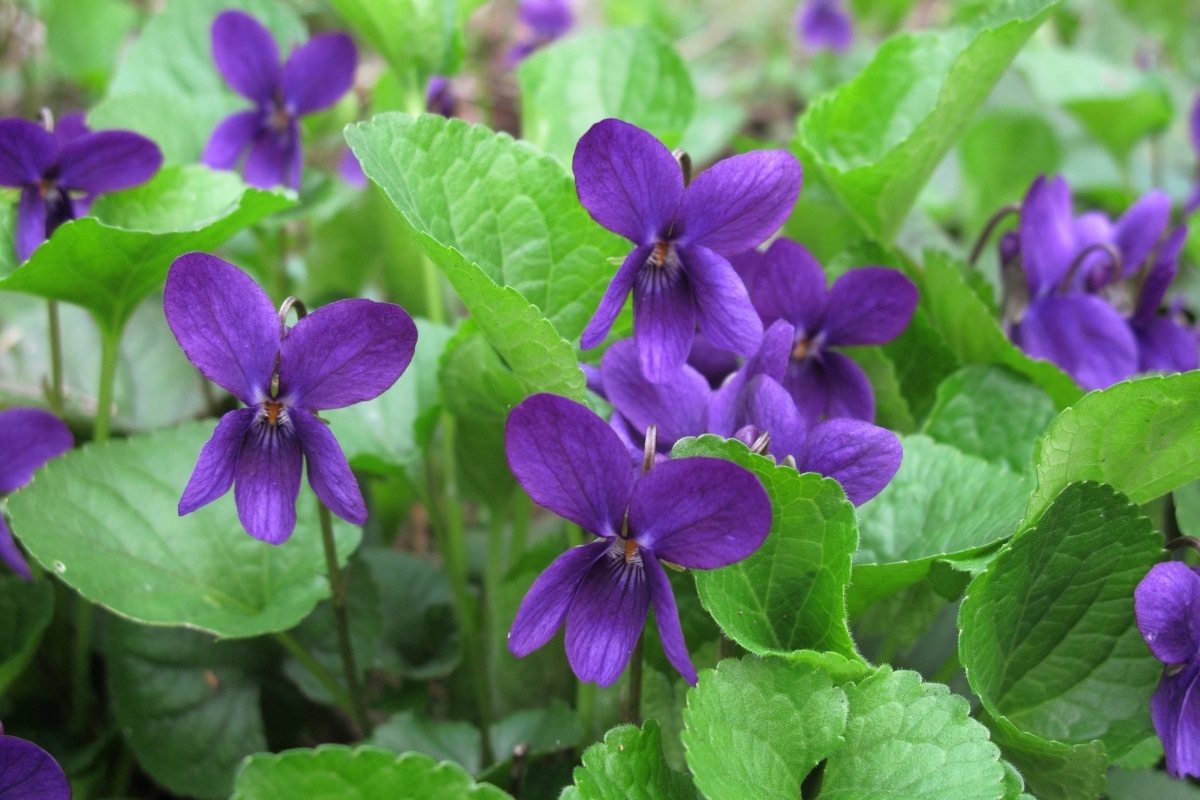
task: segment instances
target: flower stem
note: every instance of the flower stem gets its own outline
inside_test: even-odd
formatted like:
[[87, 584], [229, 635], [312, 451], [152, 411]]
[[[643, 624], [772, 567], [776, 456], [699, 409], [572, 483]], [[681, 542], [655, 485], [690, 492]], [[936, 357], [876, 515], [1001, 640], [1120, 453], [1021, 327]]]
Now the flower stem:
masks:
[[641, 703], [643, 678], [644, 630], [639, 636], [631, 657], [629, 668], [629, 689], [627, 697], [627, 704], [624, 710], [625, 721], [635, 725], [641, 725]]
[[98, 444], [107, 441], [110, 435], [111, 417], [121, 335], [120, 330], [101, 326], [101, 370], [96, 415], [93, 432], [93, 441]]
[[578, 681], [576, 691], [576, 714], [583, 731], [583, 747], [597, 739], [593, 729], [595, 724], [595, 704], [596, 684], [589, 682]]
[[87, 724], [92, 698], [90, 664], [92, 638], [94, 623], [94, 606], [80, 594], [77, 599], [75, 621], [75, 644], [73, 656], [72, 685], [72, 714], [70, 722], [70, 730], [77, 733], [83, 733]]
[[48, 314], [48, 325], [51, 365], [51, 391], [49, 399], [54, 413], [61, 418], [64, 414], [65, 407], [63, 383], [63, 371], [61, 330], [58, 304], [56, 300], [50, 299], [47, 304]]
[[306, 669], [312, 674], [338, 705], [344, 709], [353, 717], [355, 713], [355, 705], [353, 700], [328, 669], [327, 669], [310, 654], [290, 635], [286, 632], [276, 632], [273, 637]]
[[446, 318], [444, 297], [442, 292], [440, 272], [431, 259], [425, 255], [421, 255], [426, 309], [426, 315], [429, 320], [436, 324], [443, 324]]
[[320, 522], [333, 605], [338, 642], [350, 700], [350, 710], [355, 721], [364, 732], [369, 730], [352, 645], [347, 611], [348, 573], [343, 573], [337, 562], [336, 546], [334, 540], [331, 511], [322, 503], [318, 503]]

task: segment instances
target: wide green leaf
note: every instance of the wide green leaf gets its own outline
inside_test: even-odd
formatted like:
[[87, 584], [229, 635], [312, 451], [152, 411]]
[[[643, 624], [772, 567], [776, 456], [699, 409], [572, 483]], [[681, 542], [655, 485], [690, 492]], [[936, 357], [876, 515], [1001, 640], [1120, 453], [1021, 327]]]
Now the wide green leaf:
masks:
[[21, 674], [34, 656], [42, 637], [54, 614], [55, 596], [51, 581], [40, 577], [33, 584], [14, 574], [8, 573], [0, 577], [0, 695]]
[[1196, 423], [1200, 410], [1200, 371], [1162, 377], [1148, 377], [1117, 384], [1105, 390], [1093, 392], [1062, 413], [1050, 426], [1035, 461], [1038, 484], [1026, 513], [1026, 524], [1033, 524], [1068, 483], [1090, 479], [1110, 484], [1135, 503], [1144, 503], [1200, 477], [1200, 427]]
[[367, 746], [355, 749], [342, 745], [323, 745], [312, 750], [301, 749], [275, 754], [258, 754], [246, 759], [237, 777], [232, 800], [350, 800], [429, 800], [502, 800], [511, 796], [490, 784], [476, 784], [460, 766], [449, 762], [437, 763], [425, 754], [411, 753], [399, 756], [388, 750]]
[[518, 72], [521, 86], [522, 131], [525, 138], [569, 167], [578, 141], [591, 125], [607, 118], [618, 118], [648, 131], [672, 147], [677, 146], [692, 119], [695, 93], [687, 65], [667, 40], [650, 28], [634, 28], [602, 30], [563, 40], [541, 50], [523, 62]]
[[663, 755], [659, 725], [649, 718], [640, 729], [632, 725], [622, 725], [609, 731], [602, 742], [588, 748], [582, 755], [583, 765], [574, 770], [574, 786], [565, 788], [559, 800], [694, 800], [696, 792], [688, 776], [670, 769]]
[[[152, 624], [190, 626], [228, 638], [254, 636], [295, 627], [329, 592], [314, 497], [306, 489], [300, 497], [298, 527], [289, 542], [276, 547], [249, 537], [238, 521], [232, 492], [192, 514], [180, 518], [176, 507], [201, 449], [216, 425], [208, 421], [75, 450], [49, 463], [30, 484], [8, 499], [13, 530], [38, 561], [86, 598], [130, 619]], [[342, 559], [357, 546], [362, 530], [338, 521], [334, 527]]]
[[215, 172], [199, 166], [166, 168], [144, 186], [101, 198], [92, 210], [94, 215], [66, 223], [21, 266], [0, 280], [0, 290], [18, 291], [76, 304], [90, 310], [102, 327], [118, 332], [144, 297], [162, 285], [172, 260], [188, 251], [211, 251], [236, 233], [295, 202], [282, 194], [249, 188], [233, 173]]
[[445, 676], [458, 665], [461, 655], [462, 645], [453, 606], [453, 597], [449, 579], [442, 568], [425, 558], [380, 547], [364, 547], [359, 555], [369, 566], [381, 599], [381, 607], [385, 609], [379, 663], [382, 668], [408, 678], [423, 680]]
[[1095, 741], [1085, 744], [1070, 745], [1046, 740], [1021, 730], [1003, 718], [996, 718], [984, 712], [980, 717], [990, 730], [992, 739], [1000, 748], [1005, 759], [1019, 770], [1024, 777], [1029, 791], [1039, 800], [1096, 800], [1105, 788], [1105, 771], [1109, 765], [1102, 742]]
[[440, 761], [454, 761], [472, 774], [479, 772], [481, 764], [481, 749], [482, 739], [479, 729], [467, 722], [430, 720], [410, 711], [404, 711], [393, 715], [387, 722], [377, 727], [366, 743], [387, 749], [399, 754], [410, 752], [419, 752], [435, 758]]
[[968, 25], [939, 32], [906, 33], [895, 36], [881, 46], [870, 63], [856, 78], [814, 101], [801, 119], [795, 149], [810, 176], [815, 175], [864, 234], [890, 244], [927, 180], [961, 134], [1015, 55], [1058, 3], [1045, 0], [1008, 0]]
[[982, 114], [965, 133], [960, 143], [958, 153], [963, 179], [963, 214], [966, 218], [966, 234], [972, 238], [978, 235], [989, 218], [1005, 205], [1021, 201], [1031, 184], [1039, 175], [1056, 173], [1061, 163], [1061, 149], [1052, 126], [1039, 115], [1005, 109]]
[[741, 442], [708, 435], [695, 439], [685, 439], [676, 444], [671, 457], [706, 456], [728, 459], [754, 472], [764, 484], [772, 504], [772, 527], [763, 545], [749, 557], [724, 568], [695, 572], [700, 600], [729, 637], [747, 649], [758, 654], [779, 653], [802, 649], [833, 651], [854, 659], [857, 655], [846, 624], [845, 590], [850, 578], [851, 556], [858, 542], [854, 510], [835, 481], [812, 473], [800, 474], [794, 468], [775, 465], [770, 459], [751, 453]]
[[689, 692], [683, 736], [687, 760], [699, 789], [711, 800], [769, 800], [799, 797], [801, 784], [812, 769], [840, 746], [849, 708], [845, 693], [835, 686], [829, 673], [806, 664], [792, 664], [773, 658], [762, 660], [748, 658], [741, 661], [725, 660], [713, 671], [702, 672], [698, 685]]
[[203, 798], [227, 798], [233, 786], [233, 778], [243, 758], [266, 748], [257, 677], [264, 669], [262, 646], [251, 642], [216, 643], [211, 635], [196, 631], [143, 626], [112, 618], [107, 627], [106, 647], [108, 680], [116, 721], [143, 769], [159, 783], [178, 794]]
[[1019, 535], [970, 586], [960, 609], [960, 656], [972, 687], [990, 712], [1039, 737], [1068, 744], [1102, 740], [1109, 758], [1117, 758], [1153, 733], [1148, 704], [1161, 675], [1161, 665], [1150, 654], [1135, 624], [1133, 592], [1152, 565], [1163, 558], [1162, 538], [1139, 510], [1107, 485], [1086, 482], [1069, 484], [1058, 496], [1034, 528]]

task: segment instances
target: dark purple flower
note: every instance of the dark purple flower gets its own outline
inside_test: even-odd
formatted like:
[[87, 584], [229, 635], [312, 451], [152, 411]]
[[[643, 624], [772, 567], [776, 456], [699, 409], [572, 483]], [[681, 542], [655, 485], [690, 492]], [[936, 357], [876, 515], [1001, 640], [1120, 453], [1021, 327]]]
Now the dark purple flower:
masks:
[[127, 131], [112, 130], [90, 133], [76, 114], [64, 118], [62, 129], [52, 134], [36, 123], [18, 119], [0, 119], [0, 186], [21, 188], [16, 227], [16, 247], [18, 258], [23, 261], [62, 224], [86, 213], [87, 205], [95, 195], [133, 187], [150, 179], [162, 164], [162, 155], [156, 144], [141, 135]]
[[671, 587], [660, 561], [665, 560], [691, 569], [714, 569], [739, 561], [754, 552], [764, 541], [771, 523], [770, 499], [756, 477], [742, 467], [719, 459], [697, 457], [663, 462], [639, 477], [630, 467], [628, 455], [615, 433], [587, 407], [556, 395], [540, 394], [526, 399], [511, 412], [506, 427], [506, 453], [514, 475], [533, 500], [599, 537], [597, 541], [567, 550], [537, 578], [519, 607], [508, 638], [509, 651], [520, 658], [545, 644], [566, 620], [566, 653], [577, 678], [604, 686], [615, 683], [627, 664], [652, 603], [662, 644], [670, 663], [694, 686], [697, 677], [686, 648]]
[[845, 8], [842, 0], [804, 0], [798, 10], [795, 23], [797, 34], [806, 48], [812, 50], [830, 49], [836, 52], [843, 52], [849, 49], [852, 44], [854, 36], [853, 19]]
[[[31, 481], [34, 473], [48, 461], [64, 453], [73, 446], [73, 437], [66, 425], [54, 415], [42, 410], [29, 408], [16, 408], [0, 412], [0, 496], [10, 493]], [[32, 573], [0, 514], [0, 557], [16, 572], [27, 580], [32, 580]]]
[[568, 0], [520, 0], [517, 11], [517, 18], [523, 29], [505, 58], [510, 68], [514, 67], [534, 52], [566, 34], [574, 26], [575, 18]]
[[365, 189], [368, 185], [368, 181], [357, 158], [351, 149], [347, 148], [339, 162], [338, 173], [342, 180], [355, 189]]
[[457, 104], [450, 79], [440, 75], [434, 75], [429, 80], [426, 92], [426, 111], [436, 114], [449, 118], [454, 116]]
[[282, 184], [298, 190], [301, 182], [302, 148], [298, 117], [333, 105], [352, 85], [358, 57], [351, 37], [340, 33], [319, 34], [294, 50], [281, 66], [278, 46], [271, 32], [253, 17], [241, 11], [230, 10], [219, 14], [212, 25], [212, 53], [218, 69], [232, 90], [255, 102], [256, 108], [228, 116], [214, 129], [202, 157], [202, 163], [217, 169], [234, 169], [245, 155], [244, 173], [247, 184], [266, 189]]
[[687, 360], [697, 322], [711, 345], [749, 357], [758, 349], [763, 329], [745, 288], [726, 257], [757, 247], [786, 220], [795, 202], [801, 183], [801, 165], [791, 154], [781, 150], [762, 150], [726, 159], [702, 173], [685, 189], [682, 172], [669, 151], [649, 133], [617, 119], [607, 119], [596, 124], [580, 139], [572, 161], [580, 201], [599, 224], [631, 240], [635, 246], [619, 268], [581, 338], [581, 346], [588, 349], [602, 342], [632, 289], [635, 338], [643, 371], [652, 382], [664, 381]]
[[1187, 228], [1180, 226], [1176, 227], [1160, 247], [1153, 266], [1146, 274], [1130, 324], [1137, 340], [1139, 356], [1138, 372], [1182, 372], [1200, 368], [1200, 353], [1197, 348], [1196, 332], [1182, 315], [1169, 312], [1163, 316], [1157, 312], [1176, 273], [1178, 256], [1186, 240]]
[[412, 358], [418, 332], [408, 314], [400, 306], [361, 299], [342, 300], [318, 309], [286, 331], [268, 296], [242, 270], [211, 255], [190, 252], [175, 260], [167, 277], [164, 304], [167, 321], [186, 355], [204, 375], [248, 406], [225, 414], [203, 450], [179, 504], [179, 514], [187, 514], [225, 494], [234, 483], [239, 520], [253, 537], [275, 544], [285, 541], [293, 532], [303, 462], [307, 460], [309, 484], [322, 502], [343, 519], [361, 526], [368, 516], [359, 488], [333, 433], [313, 412], [344, 407], [376, 397], [395, 383]]
[[750, 293], [765, 325], [782, 319], [793, 326], [791, 353], [782, 382], [811, 427], [823, 418], [847, 417], [873, 422], [875, 410], [873, 391], [864, 371], [849, 357], [828, 348], [839, 346], [876, 345], [886, 343], [900, 334], [912, 318], [918, 299], [916, 286], [897, 270], [871, 267], [850, 270], [838, 278], [829, 290], [821, 264], [801, 245], [787, 239], [777, 239], [765, 253]]
[[68, 779], [62, 769], [50, 754], [34, 744], [14, 736], [5, 735], [0, 725], [0, 798], [7, 800], [70, 800], [72, 792]]
[[1153, 722], [1164, 749], [1168, 774], [1176, 778], [1188, 776], [1200, 777], [1200, 639], [1200, 574], [1183, 563], [1172, 561], [1155, 565], [1135, 589], [1135, 613], [1138, 627], [1152, 654], [1166, 665], [1150, 706]]

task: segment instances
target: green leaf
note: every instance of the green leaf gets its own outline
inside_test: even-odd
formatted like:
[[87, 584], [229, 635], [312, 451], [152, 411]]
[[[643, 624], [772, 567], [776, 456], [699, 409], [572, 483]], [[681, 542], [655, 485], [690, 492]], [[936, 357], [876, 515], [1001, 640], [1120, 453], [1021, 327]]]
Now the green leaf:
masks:
[[74, 81], [95, 92], [103, 91], [118, 51], [129, 31], [136, 23], [138, 15], [132, 6], [116, 0], [51, 0], [44, 8], [42, 19], [45, 24], [46, 46], [54, 66]]
[[232, 800], [348, 800], [429, 800], [503, 800], [508, 794], [489, 784], [476, 784], [462, 768], [449, 762], [438, 764], [426, 755], [411, 753], [399, 756], [387, 750], [366, 746], [355, 749], [342, 745], [323, 745], [312, 750], [298, 749], [277, 754], [257, 754], [246, 759], [237, 777]]
[[962, 452], [1020, 472], [1030, 464], [1035, 440], [1044, 434], [1056, 415], [1053, 403], [1041, 389], [1004, 367], [974, 365], [966, 367], [947, 378], [938, 388], [936, 405], [925, 422], [923, 433], [937, 441], [954, 447]]
[[917, 281], [921, 291], [921, 307], [925, 309], [951, 349], [963, 365], [992, 364], [1006, 366], [1027, 377], [1047, 393], [1060, 410], [1080, 399], [1084, 392], [1062, 370], [1048, 361], [1031, 359], [1008, 340], [987, 306], [969, 286], [959, 266], [946, 254], [926, 251], [923, 271], [916, 275], [910, 272], [910, 277]]
[[579, 335], [596, 308], [614, 270], [606, 257], [624, 252], [619, 239], [593, 223], [577, 201], [572, 182], [558, 162], [503, 134], [430, 114], [415, 118], [400, 114], [387, 114], [346, 129], [346, 137], [369, 177], [378, 182], [414, 230], [418, 244], [447, 276], [476, 322], [528, 392], [551, 391], [581, 400], [585, 384], [569, 342]]
[[518, 745], [526, 745], [530, 756], [555, 752], [580, 745], [583, 735], [581, 724], [574, 711], [561, 700], [556, 698], [545, 707], [518, 711], [493, 724], [489, 733], [491, 748], [497, 759], [502, 761], [510, 759]]
[[1168, 89], [1155, 74], [1122, 66], [1087, 52], [1043, 45], [1024, 51], [1014, 65], [1030, 85], [1035, 95], [1044, 102], [1059, 106], [1071, 114], [1090, 135], [1104, 146], [1120, 162], [1126, 161], [1135, 145], [1146, 136], [1166, 129], [1171, 122], [1174, 111]]
[[711, 800], [799, 798], [801, 785], [810, 771], [839, 748], [849, 711], [846, 696], [827, 673], [815, 667], [770, 658], [763, 660], [748, 658], [741, 661], [725, 660], [714, 670], [701, 673], [698, 685], [689, 692], [683, 737], [687, 760], [699, 789]]
[[1105, 772], [1109, 764], [1102, 743], [1097, 740], [1086, 744], [1069, 745], [1046, 740], [1022, 731], [1003, 718], [995, 718], [985, 712], [980, 716], [991, 732], [992, 740], [1000, 747], [1004, 758], [1020, 771], [1026, 782], [1026, 789], [1039, 800], [1096, 800], [1105, 789]]
[[1107, 485], [1083, 482], [1064, 488], [1034, 528], [1015, 537], [989, 568], [972, 582], [960, 609], [960, 656], [972, 687], [990, 712], [1041, 738], [1071, 744], [1102, 740], [1109, 758], [1118, 758], [1153, 732], [1148, 704], [1160, 677], [1161, 665], [1151, 656], [1135, 624], [1133, 591], [1154, 563], [1163, 559], [1162, 538], [1138, 509]]
[[[9, 498], [13, 530], [38, 561], [89, 600], [136, 621], [161, 625], [186, 625], [227, 638], [249, 637], [294, 628], [329, 592], [314, 499], [307, 491], [300, 498], [298, 528], [287, 543], [276, 547], [249, 537], [238, 522], [232, 493], [185, 517], [178, 516], [177, 504], [204, 443], [212, 436], [214, 420], [71, 451], [42, 468], [35, 481]], [[334, 526], [342, 559], [357, 546], [362, 530], [340, 522]]]
[[231, 90], [218, 73], [211, 52], [211, 24], [219, 12], [233, 7], [247, 11], [270, 29], [284, 54], [307, 37], [301, 18], [286, 4], [274, 0], [172, 0], [163, 12], [153, 17], [143, 28], [114, 75], [106, 98], [87, 115], [92, 128], [119, 128], [137, 131], [158, 143], [168, 164], [196, 163], [212, 131], [225, 115], [250, 108], [252, 103]]
[[482, 741], [479, 729], [470, 723], [461, 721], [438, 721], [425, 719], [410, 711], [404, 711], [393, 715], [385, 724], [378, 726], [366, 743], [398, 753], [415, 752], [423, 753], [441, 761], [452, 761], [460, 765], [469, 773], [477, 773], [481, 765], [481, 747]]
[[22, 673], [33, 657], [54, 613], [55, 597], [52, 582], [40, 576], [33, 584], [11, 573], [0, 576], [0, 695], [4, 694], [9, 685]]
[[66, 223], [20, 267], [0, 280], [0, 290], [18, 291], [76, 304], [90, 310], [101, 326], [119, 332], [142, 299], [162, 285], [172, 260], [188, 251], [211, 251], [237, 232], [294, 203], [286, 195], [246, 187], [234, 173], [215, 172], [199, 166], [165, 168], [150, 182], [137, 188], [104, 197], [93, 208], [94, 217], [85, 217]]
[[763, 545], [749, 557], [724, 568], [696, 572], [696, 582], [701, 601], [728, 636], [747, 649], [758, 654], [779, 653], [802, 649], [836, 652], [851, 658], [858, 657], [846, 625], [845, 588], [849, 582], [851, 558], [858, 541], [854, 510], [835, 481], [812, 473], [800, 474], [794, 468], [775, 465], [770, 459], [751, 453], [742, 443], [709, 435], [695, 439], [683, 439], [675, 445], [671, 457], [708, 456], [726, 459], [751, 470], [762, 481], [772, 503], [772, 527]]
[[880, 348], [892, 363], [904, 397], [913, 416], [919, 420], [926, 416], [934, 404], [936, 386], [960, 366], [955, 354], [951, 351], [942, 336], [932, 325], [925, 311], [918, 307], [914, 312], [912, 320], [900, 336]]
[[454, 610], [451, 586], [444, 570], [427, 560], [412, 555], [378, 547], [365, 547], [360, 556], [369, 566], [380, 595], [382, 608], [388, 610], [384, 617], [380, 663], [383, 668], [408, 678], [426, 680], [447, 675], [460, 663], [462, 645]]
[[1054, 130], [1046, 120], [1034, 114], [1004, 109], [989, 112], [980, 116], [965, 133], [959, 146], [959, 161], [963, 177], [963, 203], [969, 237], [977, 236], [989, 218], [1005, 205], [1021, 201], [1032, 182], [1038, 175], [1055, 173], [1061, 164], [1061, 152]]
[[904, 33], [893, 37], [881, 46], [870, 63], [856, 78], [814, 101], [801, 119], [794, 149], [811, 175], [814, 171], [862, 232], [890, 244], [927, 180], [964, 130], [1014, 56], [1058, 3], [1041, 0], [1010, 0], [970, 25], [939, 32]]
[[212, 636], [197, 631], [140, 626], [114, 618], [108, 621], [106, 644], [108, 682], [117, 723], [141, 765], [154, 780], [177, 794], [207, 798], [227, 798], [233, 787], [233, 778], [243, 758], [266, 748], [256, 673], [263, 671], [261, 645], [251, 642], [217, 643]]
[[879, 346], [850, 348], [845, 354], [851, 358], [863, 369], [871, 383], [875, 395], [876, 411], [875, 424], [885, 427], [898, 433], [914, 433], [917, 428], [912, 412], [901, 390], [896, 366]]
[[632, 725], [623, 725], [608, 731], [603, 742], [589, 747], [582, 756], [583, 766], [574, 770], [575, 785], [564, 790], [560, 800], [694, 800], [696, 793], [688, 776], [671, 770], [663, 757], [658, 723], [649, 718], [640, 729]]
[[1156, 800], [1197, 800], [1200, 796], [1200, 790], [1192, 782], [1171, 778], [1166, 772], [1154, 770], [1129, 771], [1115, 769], [1109, 772], [1104, 792], [1108, 800], [1140, 800], [1147, 797], [1152, 797]]
[[1092, 392], [1063, 413], [1051, 424], [1036, 459], [1037, 488], [1026, 512], [1026, 524], [1033, 524], [1068, 483], [1091, 479], [1110, 484], [1135, 503], [1145, 503], [1200, 477], [1200, 427], [1195, 424], [1200, 408], [1200, 371], [1163, 377], [1154, 376], [1120, 383], [1102, 391]]
[[1185, 535], [1200, 538], [1200, 481], [1193, 481], [1175, 489], [1172, 495], [1175, 508], [1175, 517], [1181, 532]]
[[881, 493], [857, 509], [861, 542], [855, 557], [851, 602], [855, 614], [885, 595], [923, 579], [935, 559], [951, 554], [963, 554], [978, 550], [1012, 534], [1022, 515], [1031, 487], [1027, 480], [1003, 467], [976, 458], [922, 436], [902, 437], [904, 456], [898, 473]]
[[844, 687], [850, 706], [844, 734], [845, 745], [828, 757], [819, 795], [824, 800], [858, 800], [862, 798], [893, 796], [910, 800], [954, 798], [960, 800], [972, 798], [998, 800], [1004, 796], [1006, 779], [998, 748], [989, 740], [987, 728], [969, 717], [970, 708], [966, 698], [952, 694], [946, 686], [922, 682], [919, 674], [911, 671], [894, 672], [886, 665], [858, 684]]
[[649, 28], [608, 29], [568, 38], [543, 49], [521, 63], [518, 73], [521, 87], [522, 132], [525, 138], [569, 167], [578, 141], [591, 125], [607, 118], [618, 118], [648, 131], [671, 147], [678, 146], [692, 119], [695, 93], [688, 67], [664, 37]]

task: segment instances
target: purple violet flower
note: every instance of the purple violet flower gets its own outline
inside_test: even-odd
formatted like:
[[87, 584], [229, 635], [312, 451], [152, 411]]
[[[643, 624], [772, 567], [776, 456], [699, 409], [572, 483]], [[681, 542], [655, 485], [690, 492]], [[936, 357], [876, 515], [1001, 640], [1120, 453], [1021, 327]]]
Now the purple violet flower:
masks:
[[869, 267], [850, 270], [838, 278], [827, 291], [825, 274], [819, 262], [800, 244], [781, 237], [765, 252], [750, 292], [764, 325], [783, 319], [795, 329], [786, 372], [780, 381], [790, 394], [810, 427], [823, 418], [845, 417], [873, 422], [875, 411], [873, 391], [864, 371], [850, 358], [828, 348], [839, 346], [881, 345], [897, 337], [910, 322], [918, 300], [918, 289], [905, 275], [893, 269]]
[[520, 0], [517, 11], [517, 19], [524, 30], [507, 53], [506, 62], [510, 68], [514, 67], [534, 52], [566, 34], [574, 26], [575, 18], [568, 0]]
[[342, 180], [352, 187], [361, 190], [368, 187], [369, 183], [360, 163], [352, 150], [346, 148], [339, 162], [338, 173]]
[[844, 6], [843, 0], [804, 0], [798, 9], [795, 22], [796, 32], [804, 46], [809, 50], [818, 51], [826, 48], [840, 53], [849, 49], [853, 42], [854, 34], [853, 19]]
[[1151, 704], [1152, 721], [1165, 751], [1167, 772], [1174, 778], [1200, 777], [1200, 641], [1200, 573], [1181, 562], [1171, 561], [1154, 565], [1134, 591], [1136, 623], [1152, 654], [1166, 665]]
[[316, 310], [287, 329], [266, 295], [249, 276], [236, 267], [205, 253], [188, 253], [175, 260], [167, 276], [164, 305], [167, 321], [186, 356], [205, 375], [248, 406], [225, 414], [203, 450], [178, 506], [180, 515], [188, 514], [225, 494], [234, 483], [239, 520], [250, 535], [273, 544], [284, 542], [294, 530], [302, 464], [307, 460], [309, 484], [320, 500], [341, 518], [361, 526], [368, 516], [361, 493], [338, 442], [315, 411], [339, 408], [372, 399], [388, 389], [404, 371], [413, 356], [417, 335], [414, 323], [401, 306], [362, 299], [341, 300]]
[[752, 554], [766, 538], [771, 522], [770, 500], [756, 476], [738, 465], [718, 459], [698, 457], [662, 462], [638, 477], [619, 438], [601, 419], [583, 405], [555, 395], [539, 394], [525, 400], [510, 412], [506, 427], [506, 454], [515, 477], [535, 501], [598, 537], [597, 541], [566, 550], [535, 581], [519, 607], [508, 638], [509, 650], [519, 658], [543, 646], [566, 621], [566, 656], [578, 679], [606, 686], [615, 682], [626, 666], [652, 603], [662, 644], [670, 663], [694, 686], [698, 677], [688, 654], [670, 584], [660, 562], [664, 560], [692, 569], [714, 569], [734, 563]]
[[303, 155], [298, 117], [333, 105], [352, 85], [358, 57], [351, 37], [341, 33], [319, 34], [293, 51], [281, 67], [278, 45], [270, 31], [249, 14], [232, 10], [219, 14], [212, 25], [212, 51], [218, 70], [232, 89], [256, 103], [256, 108], [227, 116], [213, 132], [202, 156], [202, 163], [217, 169], [234, 169], [245, 155], [244, 174], [247, 184], [266, 189], [282, 184], [296, 190], [300, 188]]
[[757, 246], [785, 222], [800, 191], [801, 165], [791, 154], [781, 150], [758, 151], [726, 159], [702, 173], [685, 189], [682, 171], [666, 147], [646, 131], [614, 118], [596, 123], [578, 142], [573, 161], [579, 200], [598, 223], [632, 241], [635, 246], [619, 268], [580, 340], [583, 349], [594, 347], [604, 339], [629, 294], [633, 291], [634, 335], [644, 373], [654, 383], [666, 380], [686, 362], [697, 323], [711, 345], [746, 356], [753, 354], [761, 343], [762, 327], [743, 283], [726, 258]]
[[1178, 256], [1186, 240], [1187, 228], [1180, 226], [1176, 227], [1160, 247], [1154, 264], [1146, 274], [1130, 324], [1137, 342], [1139, 355], [1138, 372], [1183, 372], [1200, 368], [1200, 357], [1195, 330], [1178, 314], [1159, 315], [1158, 310], [1176, 273]]
[[[71, 432], [61, 420], [49, 412], [31, 408], [15, 408], [0, 412], [0, 467], [0, 495], [8, 494], [30, 482], [35, 472], [51, 459], [61, 455], [74, 446]], [[0, 557], [17, 573], [27, 581], [32, 581], [31, 571], [0, 514]]]
[[129, 188], [148, 181], [162, 165], [162, 151], [150, 140], [133, 132], [117, 130], [89, 133], [78, 115], [68, 115], [54, 134], [39, 125], [22, 119], [0, 119], [0, 186], [21, 188], [16, 227], [16, 247], [18, 258], [23, 261], [61, 225], [86, 213], [91, 200], [98, 194]]
[[14, 736], [5, 735], [0, 725], [0, 796], [6, 800], [70, 800], [72, 792], [68, 779], [60, 766], [51, 755], [33, 743]]

